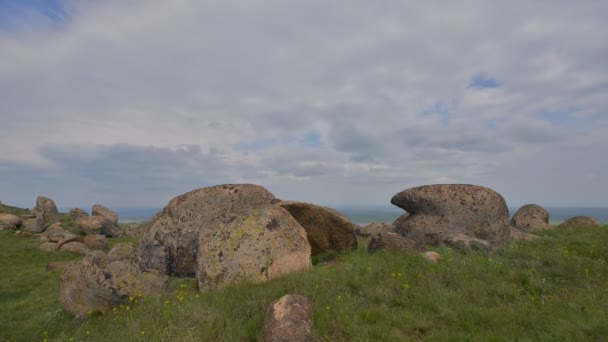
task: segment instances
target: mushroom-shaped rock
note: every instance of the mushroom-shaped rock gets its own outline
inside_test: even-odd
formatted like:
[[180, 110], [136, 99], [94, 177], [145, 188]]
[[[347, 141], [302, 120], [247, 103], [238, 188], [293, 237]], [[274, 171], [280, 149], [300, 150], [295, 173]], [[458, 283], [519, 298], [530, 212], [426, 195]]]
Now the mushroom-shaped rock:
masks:
[[510, 229], [510, 238], [513, 240], [518, 240], [531, 241], [539, 238], [539, 236], [528, 233], [518, 228], [511, 226]]
[[88, 216], [78, 219], [76, 222], [81, 229], [88, 234], [98, 234], [103, 235], [109, 237], [117, 237], [121, 235], [121, 231], [119, 227], [106, 218], [102, 216]]
[[437, 242], [440, 235], [461, 233], [493, 243], [509, 239], [509, 212], [503, 197], [495, 191], [481, 186], [458, 184], [439, 184], [422, 186], [408, 189], [397, 194], [391, 199], [391, 203], [409, 212], [410, 216], [402, 220], [396, 228], [399, 233], [424, 244]]
[[374, 235], [371, 237], [368, 247], [368, 252], [373, 253], [383, 249], [392, 250], [405, 250], [413, 252], [422, 252], [426, 251], [426, 248], [413, 240], [410, 239], [393, 232], [382, 232]]
[[52, 199], [42, 196], [38, 196], [36, 202], [36, 206], [33, 211], [39, 218], [46, 222], [59, 222], [60, 221], [58, 210], [55, 203]]
[[335, 210], [313, 204], [293, 201], [283, 201], [277, 204], [287, 210], [304, 228], [306, 232], [308, 240], [312, 249], [312, 255], [316, 255], [330, 250], [339, 251], [353, 249], [357, 249], [357, 241], [352, 222], [346, 217]]
[[594, 226], [599, 224], [595, 219], [587, 216], [575, 216], [561, 223], [558, 227], [561, 228], [565, 228], [583, 226]]
[[282, 297], [270, 305], [266, 312], [262, 330], [262, 336], [261, 340], [265, 342], [303, 342], [312, 340], [312, 333], [311, 329], [313, 314], [313, 306], [311, 302], [306, 296], [290, 294]]
[[115, 225], [119, 224], [118, 223], [118, 214], [108, 208], [104, 206], [99, 204], [95, 204], [92, 208], [92, 216], [100, 216], [104, 217], [114, 224]]
[[201, 290], [219, 288], [229, 284], [246, 281], [256, 283], [266, 281], [288, 273], [312, 268], [310, 257], [311, 251], [304, 228], [283, 208], [272, 205], [267, 205], [251, 210], [248, 214], [236, 218], [232, 221], [227, 223], [219, 222], [213, 228], [201, 230], [199, 238], [197, 279]]
[[96, 249], [105, 248], [108, 246], [108, 242], [106, 237], [102, 235], [96, 234], [87, 234], [83, 239], [84, 244], [89, 248], [92, 249]]
[[136, 265], [128, 261], [114, 261], [99, 251], [92, 251], [83, 260], [70, 264], [63, 272], [61, 278], [61, 291], [60, 302], [62, 307], [67, 313], [79, 317], [84, 317], [88, 314], [99, 312], [105, 313], [111, 311], [113, 307], [128, 303], [129, 296], [156, 294], [162, 292], [166, 285], [166, 276], [150, 272], [141, 272]]
[[545, 209], [538, 205], [534, 204], [527, 204], [520, 208], [516, 213], [511, 220], [511, 226], [525, 231], [534, 230], [541, 230], [551, 229], [552, 227], [549, 223], [549, 213]]
[[72, 219], [76, 220], [89, 216], [87, 212], [80, 208], [74, 208], [69, 211], [69, 215], [73, 218]]
[[181, 195], [171, 200], [165, 208], [154, 217], [150, 223], [141, 231], [137, 251], [137, 257], [141, 266], [145, 270], [157, 270], [167, 274], [173, 274], [179, 277], [194, 277], [197, 269], [198, 238], [201, 231], [214, 228], [219, 223], [228, 224], [243, 215], [248, 214], [251, 210], [266, 204], [272, 204], [278, 200], [262, 186], [247, 184], [233, 184], [231, 185], [221, 185], [198, 189]]
[[0, 213], [0, 230], [11, 229], [17, 229], [17, 227], [21, 224], [21, 220], [22, 219], [17, 216], [10, 214], [6, 214]]
[[395, 232], [395, 227], [391, 224], [375, 222], [362, 227], [355, 228], [355, 232], [357, 236], [367, 237], [383, 232]]

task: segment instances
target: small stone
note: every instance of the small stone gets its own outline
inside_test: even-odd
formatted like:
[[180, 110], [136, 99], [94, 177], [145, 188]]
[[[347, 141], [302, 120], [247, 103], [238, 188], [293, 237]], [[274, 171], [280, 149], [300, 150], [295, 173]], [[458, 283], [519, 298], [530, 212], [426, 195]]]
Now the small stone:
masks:
[[303, 342], [312, 340], [312, 332], [311, 328], [313, 315], [313, 307], [312, 303], [307, 297], [300, 295], [289, 294], [272, 303], [266, 312], [262, 330], [262, 336], [261, 340], [265, 342]]
[[428, 251], [421, 254], [423, 255], [425, 260], [432, 263], [436, 263], [441, 259], [441, 255], [439, 253], [431, 251]]

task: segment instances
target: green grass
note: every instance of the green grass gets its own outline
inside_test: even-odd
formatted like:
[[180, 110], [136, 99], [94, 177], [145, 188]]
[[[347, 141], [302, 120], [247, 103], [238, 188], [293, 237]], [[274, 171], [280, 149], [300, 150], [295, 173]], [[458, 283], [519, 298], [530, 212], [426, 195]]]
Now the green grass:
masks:
[[348, 253], [316, 257], [314, 271], [292, 274], [264, 284], [242, 284], [213, 293], [199, 293], [193, 279], [172, 279], [167, 293], [161, 296], [135, 299], [129, 307], [117, 308], [115, 313], [76, 321], [62, 314], [58, 301], [60, 271], [44, 271], [44, 265], [53, 260], [77, 259], [81, 257], [57, 252], [44, 253], [37, 250], [35, 239], [0, 232], [0, 340], [17, 341], [69, 341], [70, 337], [77, 341], [253, 341], [258, 337], [265, 310], [272, 301], [287, 293], [297, 293], [307, 295], [314, 303], [314, 334], [317, 339], [332, 341], [400, 341], [404, 340], [471, 341], [588, 341], [607, 340], [608, 334], [608, 226], [553, 230], [541, 233], [544, 238], [530, 242], [517, 242], [502, 246], [490, 257], [474, 252], [460, 252], [445, 248], [436, 249], [444, 258], [437, 264], [426, 263], [420, 255], [395, 252], [366, 253], [367, 240], [360, 240], [359, 250]]

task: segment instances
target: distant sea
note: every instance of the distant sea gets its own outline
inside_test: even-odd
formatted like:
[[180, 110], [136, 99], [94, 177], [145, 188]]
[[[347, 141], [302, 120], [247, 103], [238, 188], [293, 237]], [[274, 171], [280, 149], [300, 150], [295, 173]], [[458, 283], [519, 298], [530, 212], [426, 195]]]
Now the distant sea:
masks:
[[[390, 223], [405, 212], [399, 208], [387, 206], [388, 207], [370, 206], [335, 206], [334, 208], [350, 218], [354, 223], [362, 225], [374, 222], [383, 222]], [[550, 213], [550, 224], [558, 224], [569, 218], [576, 216], [589, 216], [594, 218], [604, 224], [608, 224], [608, 208], [572, 207], [544, 207]], [[150, 220], [162, 208], [112, 208], [119, 216], [121, 221], [126, 222], [141, 222]], [[509, 208], [510, 214], [513, 215], [519, 208]]]

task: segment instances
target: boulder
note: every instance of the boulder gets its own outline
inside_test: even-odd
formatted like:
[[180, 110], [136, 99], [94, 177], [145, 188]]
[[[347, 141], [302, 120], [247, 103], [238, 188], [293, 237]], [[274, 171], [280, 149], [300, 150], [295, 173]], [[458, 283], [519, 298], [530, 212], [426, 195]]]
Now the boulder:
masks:
[[166, 288], [166, 276], [151, 272], [141, 272], [136, 265], [128, 261], [113, 261], [100, 251], [94, 251], [85, 256], [82, 260], [68, 265], [63, 272], [61, 278], [61, 286], [60, 303], [64, 311], [79, 318], [98, 312], [105, 313], [109, 312], [116, 306], [129, 303], [129, 297], [144, 295], [158, 294]]
[[404, 220], [408, 218], [410, 215], [410, 214], [406, 212], [398, 217], [398, 218], [393, 221], [392, 225], [395, 227], [400, 226]]
[[480, 251], [485, 253], [489, 253], [493, 251], [493, 249], [489, 242], [485, 240], [475, 238], [465, 234], [459, 233], [454, 234], [448, 234], [441, 236], [441, 243], [453, 248], [463, 250], [469, 250]]
[[94, 204], [92, 208], [92, 216], [100, 216], [104, 217], [114, 224], [115, 225], [119, 224], [118, 223], [118, 216], [115, 212], [104, 206], [98, 204]]
[[516, 213], [511, 220], [511, 226], [525, 231], [536, 230], [541, 230], [552, 229], [552, 227], [549, 223], [549, 213], [545, 209], [538, 205], [534, 204], [527, 204], [520, 208]]
[[218, 288], [231, 284], [245, 281], [255, 283], [264, 282], [287, 273], [303, 270], [308, 270], [312, 268], [310, 257], [311, 251], [304, 228], [283, 208], [272, 205], [266, 205], [252, 210], [248, 214], [236, 218], [232, 221], [226, 223], [220, 222], [214, 227], [202, 230], [199, 237], [198, 256], [198, 270], [197, 274], [199, 289]]
[[292, 294], [288, 294], [273, 302], [266, 311], [261, 335], [261, 341], [266, 342], [299, 342], [312, 341], [312, 330], [311, 330], [313, 314], [313, 306], [311, 301], [305, 296]]
[[76, 222], [80, 228], [88, 234], [98, 234], [103, 235], [109, 237], [116, 237], [121, 236], [121, 231], [119, 227], [110, 221], [106, 218], [102, 216], [89, 216], [78, 219]]
[[439, 253], [431, 251], [427, 251], [427, 252], [422, 253], [425, 260], [431, 263], [436, 263], [441, 259], [441, 255]]
[[108, 256], [114, 260], [130, 260], [135, 261], [136, 259], [135, 248], [133, 244], [129, 242], [124, 242], [122, 243], [118, 243], [108, 252]]
[[367, 225], [363, 227], [355, 227], [355, 234], [359, 236], [365, 237], [369, 237], [376, 234], [383, 232], [395, 232], [395, 228], [393, 225], [384, 223], [375, 222]]
[[119, 226], [124, 236], [133, 237], [134, 237], [138, 236], [142, 226], [142, 224], [134, 223], [131, 223], [127, 224], [120, 224]]
[[509, 240], [509, 212], [503, 197], [495, 191], [481, 186], [457, 184], [441, 184], [439, 185], [428, 185], [408, 189], [397, 194], [391, 199], [391, 203], [409, 212], [410, 216], [404, 218], [396, 228], [399, 233], [420, 243], [429, 244], [438, 241], [438, 236], [449, 234], [464, 234], [493, 243]]
[[40, 244], [39, 249], [43, 251], [48, 252], [57, 251], [59, 248], [58, 244], [53, 242], [45, 242]]
[[199, 236], [200, 231], [212, 229], [220, 223], [227, 224], [242, 216], [248, 214], [251, 210], [266, 204], [272, 204], [278, 200], [262, 186], [247, 184], [234, 184], [230, 185], [221, 185], [194, 190], [172, 199], [164, 209], [156, 215], [140, 234], [136, 255], [143, 270], [157, 270], [166, 274], [172, 274], [179, 277], [194, 277], [196, 273]]
[[380, 250], [388, 249], [389, 250], [405, 250], [413, 252], [422, 252], [426, 251], [426, 248], [413, 240], [409, 239], [398, 234], [393, 232], [382, 232], [376, 234], [372, 236], [368, 245], [368, 253], [374, 253]]
[[44, 220], [41, 218], [30, 218], [22, 221], [21, 229], [25, 231], [35, 233], [39, 233], [44, 232], [46, 227], [45, 224]]
[[539, 236], [527, 233], [524, 231], [518, 228], [511, 226], [510, 229], [510, 238], [513, 240], [518, 240], [531, 241], [539, 238]]
[[68, 242], [64, 244], [60, 245], [59, 250], [63, 252], [67, 252], [81, 254], [86, 254], [89, 252], [89, 248], [81, 242], [71, 241], [73, 242]]
[[584, 226], [592, 226], [599, 225], [599, 223], [594, 219], [590, 217], [586, 216], [575, 216], [561, 223], [558, 227], [560, 228]]
[[83, 242], [88, 248], [92, 249], [96, 249], [105, 248], [108, 246], [108, 242], [106, 237], [102, 235], [96, 234], [88, 234], [83, 238]]
[[11, 229], [17, 229], [17, 228], [21, 223], [21, 219], [17, 216], [10, 214], [4, 214], [0, 213], [0, 230]]
[[357, 241], [352, 222], [346, 217], [333, 209], [327, 208], [313, 204], [293, 201], [283, 201], [277, 204], [287, 210], [306, 231], [308, 240], [312, 249], [312, 255], [316, 255], [322, 253], [332, 250], [336, 251], [353, 250], [357, 248]]
[[59, 222], [60, 220], [59, 214], [55, 203], [52, 199], [41, 196], [38, 196], [36, 202], [36, 206], [33, 211], [35, 214], [45, 222]]
[[74, 208], [69, 211], [69, 215], [73, 218], [71, 219], [77, 220], [89, 216], [87, 212], [80, 208]]

